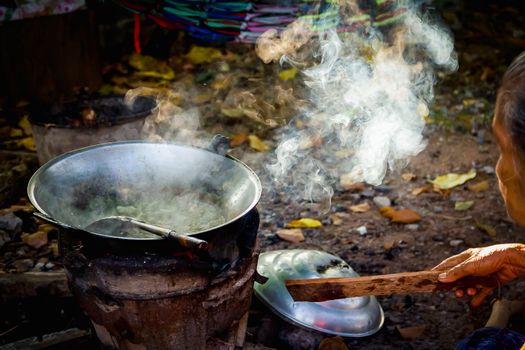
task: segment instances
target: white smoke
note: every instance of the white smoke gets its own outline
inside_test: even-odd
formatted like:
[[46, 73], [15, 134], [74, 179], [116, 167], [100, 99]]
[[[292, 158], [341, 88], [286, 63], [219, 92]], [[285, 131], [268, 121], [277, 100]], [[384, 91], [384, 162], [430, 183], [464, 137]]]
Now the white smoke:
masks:
[[[303, 199], [316, 202], [329, 200], [333, 193], [332, 187], [336, 181], [351, 183], [363, 181], [375, 185], [380, 184], [389, 169], [393, 170], [406, 164], [409, 158], [423, 150], [426, 144], [422, 134], [425, 125], [424, 118], [428, 112], [428, 103], [433, 99], [434, 71], [436, 66], [449, 70], [458, 68], [451, 35], [439, 26], [430, 24], [414, 10], [410, 10], [386, 33], [370, 25], [364, 29], [343, 36], [332, 30], [319, 35], [315, 44], [318, 49], [313, 55], [317, 63], [302, 72], [309, 90], [311, 106], [305, 111], [300, 121], [293, 121], [282, 133], [275, 155], [275, 161], [267, 167], [274, 179], [279, 183], [293, 186], [295, 192]], [[272, 47], [272, 53], [285, 52], [280, 61], [296, 65], [297, 59], [288, 50]], [[273, 46], [279, 43], [272, 32]], [[297, 49], [306, 43], [301, 42], [293, 48]], [[263, 51], [265, 45], [258, 45], [259, 52]], [[260, 44], [268, 43], [263, 36]], [[266, 62], [273, 55], [265, 55]], [[298, 32], [295, 24], [293, 31]]]

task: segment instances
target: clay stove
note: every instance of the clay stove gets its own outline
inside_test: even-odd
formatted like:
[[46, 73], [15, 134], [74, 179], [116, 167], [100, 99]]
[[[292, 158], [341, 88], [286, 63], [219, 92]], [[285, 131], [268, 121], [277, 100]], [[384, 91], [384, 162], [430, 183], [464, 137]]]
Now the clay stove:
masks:
[[[247, 314], [251, 301], [253, 284], [259, 252], [256, 246], [258, 215], [255, 209], [246, 218], [248, 223], [238, 235], [230, 235], [231, 241], [223, 239], [211, 240], [214, 256], [219, 256], [222, 250], [230, 255], [219, 259], [207, 259], [179, 249], [169, 249], [169, 243], [164, 243], [164, 250], [160, 252], [146, 252], [128, 251], [110, 246], [100, 245], [100, 241], [87, 237], [80, 239], [67, 231], [61, 236], [61, 248], [65, 257], [64, 262], [71, 290], [82, 308], [90, 318], [99, 339], [104, 346], [110, 349], [132, 350], [203, 349], [233, 349], [243, 344], [244, 332], [238, 324], [247, 321]], [[239, 328], [241, 334], [235, 334]]]

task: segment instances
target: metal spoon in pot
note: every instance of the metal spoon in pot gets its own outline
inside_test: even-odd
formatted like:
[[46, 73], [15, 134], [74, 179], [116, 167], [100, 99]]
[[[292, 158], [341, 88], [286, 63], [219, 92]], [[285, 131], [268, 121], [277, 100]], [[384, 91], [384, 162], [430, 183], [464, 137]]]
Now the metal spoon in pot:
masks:
[[135, 218], [126, 216], [110, 216], [98, 220], [92, 223], [84, 229], [101, 234], [116, 236], [120, 235], [123, 232], [132, 232], [133, 230], [138, 228], [166, 239], [174, 240], [182, 246], [192, 250], [208, 251], [208, 242], [194, 237], [182, 235], [172, 230], [143, 222]]

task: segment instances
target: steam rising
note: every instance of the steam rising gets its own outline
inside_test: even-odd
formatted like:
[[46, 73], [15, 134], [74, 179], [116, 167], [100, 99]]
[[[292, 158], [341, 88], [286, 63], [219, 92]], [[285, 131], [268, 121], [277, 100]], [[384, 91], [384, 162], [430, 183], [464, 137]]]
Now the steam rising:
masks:
[[[425, 125], [424, 118], [428, 113], [427, 105], [433, 98], [434, 70], [436, 66], [449, 70], [458, 68], [451, 36], [437, 25], [428, 24], [415, 10], [410, 10], [388, 31], [380, 30], [370, 25], [356, 32], [340, 35], [334, 30], [320, 33], [313, 44], [311, 39], [308, 45], [316, 47], [312, 56], [315, 63], [300, 61], [291, 48], [304, 50], [305, 39], [312, 36], [304, 33], [309, 24], [301, 32], [297, 23], [290, 28], [291, 34], [283, 32], [279, 41], [274, 32], [262, 37], [258, 44], [258, 53], [264, 61], [280, 59], [281, 63], [303, 66], [309, 63], [311, 67], [303, 70], [304, 81], [309, 90], [311, 104], [301, 117], [293, 121], [281, 134], [274, 162], [267, 168], [278, 184], [292, 185], [301, 198], [314, 202], [330, 200], [335, 181], [346, 183], [365, 182], [376, 185], [381, 183], [387, 171], [406, 165], [408, 159], [423, 150], [426, 144], [422, 134]], [[295, 45], [289, 42], [294, 36], [299, 38]], [[347, 7], [356, 12], [356, 5]]]

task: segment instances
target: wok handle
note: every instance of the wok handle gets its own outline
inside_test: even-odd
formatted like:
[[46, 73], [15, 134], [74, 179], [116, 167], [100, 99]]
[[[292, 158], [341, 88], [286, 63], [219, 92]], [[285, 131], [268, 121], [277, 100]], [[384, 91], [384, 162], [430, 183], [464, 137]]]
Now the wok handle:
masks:
[[63, 228], [69, 229], [73, 229], [72, 227], [65, 224], [59, 222], [52, 218], [46, 214], [39, 212], [33, 212], [33, 215], [42, 220], [52, 225], [57, 226]]
[[42, 220], [50, 224], [54, 225], [61, 226], [58, 222], [54, 220], [45, 214], [38, 212], [33, 212], [33, 215]]
[[210, 143], [207, 148], [210, 151], [219, 155], [225, 156], [228, 151], [230, 146], [229, 147], [229, 142], [230, 142], [229, 138], [221, 134], [216, 134], [212, 139]]

